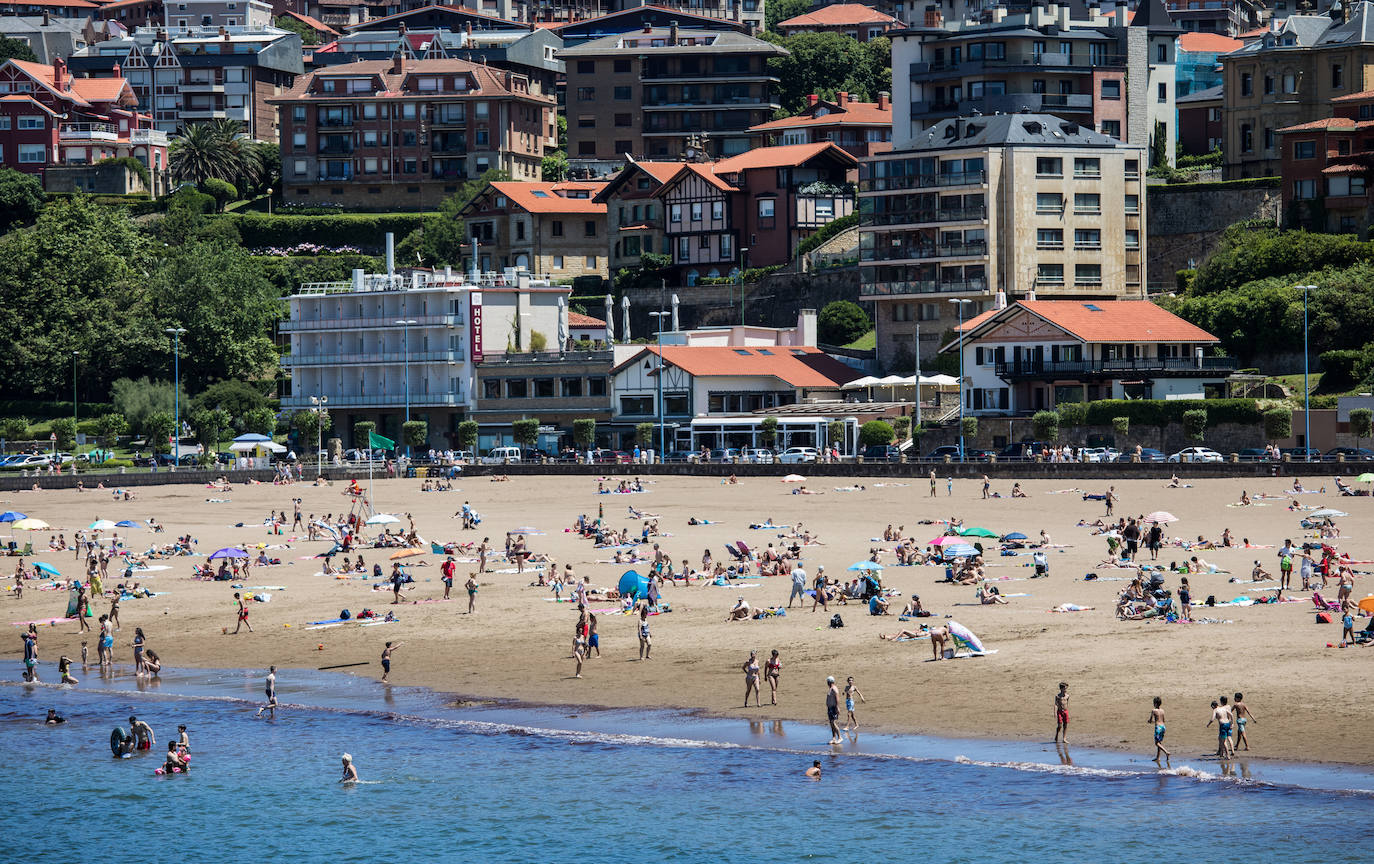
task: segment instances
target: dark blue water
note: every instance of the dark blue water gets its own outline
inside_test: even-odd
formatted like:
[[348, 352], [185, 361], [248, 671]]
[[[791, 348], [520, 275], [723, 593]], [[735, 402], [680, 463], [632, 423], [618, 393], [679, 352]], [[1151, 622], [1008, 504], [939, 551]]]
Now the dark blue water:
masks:
[[[177, 672], [142, 692], [127, 676], [104, 682], [92, 674], [76, 689], [0, 683], [0, 773], [9, 791], [0, 856], [4, 861], [95, 861], [152, 864], [284, 858], [292, 862], [567, 861], [612, 864], [670, 861], [885, 861], [903, 857], [948, 861], [1005, 862], [1235, 860], [1329, 862], [1337, 848], [1359, 853], [1374, 835], [1374, 793], [1374, 775], [1357, 769], [1248, 763], [1227, 774], [1217, 764], [1180, 758], [1169, 775], [1122, 754], [1072, 752], [1067, 766], [1054, 749], [1021, 744], [864, 735], [833, 754], [816, 726], [699, 719], [679, 714], [455, 705], [447, 696], [337, 675], [285, 672], [279, 684], [280, 712], [276, 720], [254, 719], [262, 678], [238, 671]], [[111, 759], [107, 737], [133, 713], [151, 723], [159, 739], [153, 755]], [[189, 776], [152, 775], [179, 722], [188, 725], [195, 759]], [[342, 751], [352, 753], [364, 783], [350, 788], [337, 785]], [[801, 776], [813, 758], [821, 758], [826, 776], [818, 783]], [[40, 723], [49, 706], [69, 720], [54, 728]]]

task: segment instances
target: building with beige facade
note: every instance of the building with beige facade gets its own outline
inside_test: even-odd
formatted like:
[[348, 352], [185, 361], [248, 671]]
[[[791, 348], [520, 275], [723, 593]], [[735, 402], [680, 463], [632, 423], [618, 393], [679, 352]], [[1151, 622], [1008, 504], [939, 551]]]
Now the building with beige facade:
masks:
[[1335, 8], [1331, 15], [1290, 15], [1276, 28], [1238, 50], [1218, 57], [1223, 67], [1225, 103], [1223, 109], [1223, 170], [1226, 180], [1278, 175], [1283, 161], [1278, 130], [1333, 116], [1332, 100], [1374, 88], [1374, 3], [1359, 2]]
[[913, 363], [918, 327], [922, 359], [938, 351], [941, 334], [957, 326], [961, 306], [947, 301], [961, 298], [964, 319], [1019, 298], [1108, 299], [1145, 296], [1145, 147], [1127, 144], [1053, 115], [1028, 113], [954, 118], [937, 124], [893, 151], [862, 162], [859, 191], [861, 296], [875, 302], [878, 358], [885, 370]]
[[478, 242], [478, 260], [481, 271], [520, 268], [558, 280], [583, 276], [608, 276], [606, 205], [593, 199], [607, 185], [602, 182], [532, 182], [501, 181], [492, 183], [462, 210], [469, 236]]

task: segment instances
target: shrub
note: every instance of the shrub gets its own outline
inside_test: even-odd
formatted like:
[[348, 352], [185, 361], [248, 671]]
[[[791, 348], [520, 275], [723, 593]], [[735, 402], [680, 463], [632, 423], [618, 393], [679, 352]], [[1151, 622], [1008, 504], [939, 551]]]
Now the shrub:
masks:
[[859, 430], [859, 444], [864, 447], [886, 445], [893, 441], [894, 432], [892, 426], [883, 420], [872, 420], [863, 424]]
[[1035, 413], [1032, 417], [1033, 434], [1036, 439], [1047, 442], [1053, 442], [1058, 440], [1060, 428], [1060, 414], [1056, 411], [1043, 410]]
[[979, 426], [978, 417], [966, 416], [960, 421], [961, 425], [961, 434], [967, 438], [973, 438], [977, 436]]
[[71, 417], [64, 417], [53, 420], [51, 424], [51, 430], [56, 436], [56, 445], [59, 450], [69, 450], [75, 446], [77, 426], [76, 421]]
[[830, 345], [847, 345], [865, 334], [873, 325], [866, 312], [855, 303], [842, 300], [829, 303], [819, 312], [817, 338], [822, 343]]
[[838, 420], [829, 422], [827, 429], [828, 443], [832, 445], [837, 446], [843, 442], [845, 431], [845, 422]]
[[848, 215], [832, 221], [827, 224], [810, 236], [802, 240], [797, 247], [794, 258], [799, 258], [811, 252], [835, 236], [859, 224], [859, 213], [856, 211]]
[[532, 330], [530, 333], [528, 347], [531, 352], [542, 352], [546, 350], [548, 346], [548, 340], [546, 335], [539, 331]]
[[1337, 349], [1324, 352], [1318, 356], [1323, 372], [1321, 383], [1322, 389], [1328, 392], [1336, 392], [1349, 390], [1357, 384], [1356, 369], [1364, 355], [1363, 351], [1355, 349]]
[[1087, 403], [1086, 425], [1103, 426], [1112, 425], [1117, 417], [1125, 417], [1133, 426], [1161, 427], [1173, 422], [1182, 422], [1184, 412], [1193, 409], [1205, 409], [1210, 424], [1232, 423], [1253, 425], [1260, 422], [1260, 411], [1254, 399], [1215, 399], [1211, 400], [1100, 400]]
[[1199, 441], [1203, 440], [1208, 423], [1208, 413], [1206, 409], [1197, 408], [1184, 411], [1182, 417], [1185, 434], [1191, 439]]
[[905, 441], [909, 434], [911, 426], [911, 417], [902, 415], [893, 419], [892, 424], [897, 442]]
[[428, 425], [426, 421], [412, 420], [404, 423], [402, 427], [402, 438], [407, 446], [419, 448], [427, 447], [428, 441]]
[[1055, 410], [1059, 415], [1059, 424], [1064, 427], [1076, 427], [1084, 425], [1087, 417], [1087, 403], [1077, 402], [1067, 402], [1057, 405]]
[[1130, 425], [1130, 417], [1119, 416], [1112, 418], [1112, 426], [1115, 434], [1124, 440], [1129, 435]]
[[654, 434], [654, 424], [650, 422], [636, 424], [635, 431], [635, 440], [637, 445], [646, 448], [652, 445]]
[[516, 443], [526, 447], [533, 447], [538, 439], [538, 432], [539, 420], [535, 418], [526, 418], [512, 422], [512, 434]]
[[344, 245], [356, 247], [371, 255], [384, 252], [386, 232], [393, 232], [397, 238], [403, 238], [423, 224], [425, 214], [415, 213], [360, 214], [344, 213], [316, 216], [305, 216], [253, 213], [228, 213], [215, 218], [238, 227], [244, 247], [255, 248], [313, 243], [333, 247]]
[[459, 423], [457, 429], [457, 436], [460, 449], [462, 449], [474, 452], [477, 445], [479, 434], [479, 424], [475, 421], [467, 420]]
[[773, 417], [765, 417], [760, 424], [760, 441], [766, 447], [771, 448], [776, 443], [778, 423], [777, 418]]
[[1350, 430], [1357, 440], [1357, 447], [1359, 440], [1369, 437], [1374, 430], [1374, 412], [1367, 408], [1357, 408], [1350, 411], [1349, 418]]
[[6, 417], [0, 420], [0, 439], [10, 442], [24, 439], [27, 435], [30, 424], [28, 417]]
[[252, 409], [245, 413], [241, 419], [242, 428], [245, 433], [253, 433], [271, 436], [275, 431], [277, 423], [276, 413], [269, 407], [263, 406]]
[[100, 463], [99, 467], [104, 469], [115, 470], [122, 468], [128, 469], [133, 467], [132, 461], [123, 459], [108, 459]]
[[582, 418], [573, 420], [573, 439], [575, 444], [579, 449], [591, 447], [595, 440], [596, 426], [596, 420], [591, 418]]
[[353, 447], [357, 449], [370, 449], [370, 445], [371, 435], [375, 432], [377, 424], [372, 421], [358, 421], [353, 424], [352, 431], [352, 435]]

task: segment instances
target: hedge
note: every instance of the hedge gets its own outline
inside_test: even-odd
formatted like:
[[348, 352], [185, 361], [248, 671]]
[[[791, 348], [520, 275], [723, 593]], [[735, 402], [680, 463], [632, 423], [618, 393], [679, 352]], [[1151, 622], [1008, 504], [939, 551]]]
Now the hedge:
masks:
[[1281, 177], [1263, 177], [1226, 181], [1206, 181], [1171, 184], [1154, 184], [1146, 186], [1148, 194], [1167, 192], [1249, 189], [1277, 189], [1281, 187]]
[[1223, 423], [1256, 424], [1261, 423], [1261, 412], [1254, 399], [1212, 399], [1208, 400], [1101, 400], [1087, 403], [1082, 425], [1111, 426], [1117, 417], [1128, 418], [1132, 427], [1156, 427], [1182, 422], [1185, 411], [1202, 409], [1206, 411], [1208, 426], [1215, 426]]
[[219, 215], [213, 218], [231, 221], [239, 230], [245, 248], [288, 247], [303, 243], [311, 243], [332, 247], [350, 245], [372, 254], [384, 253], [386, 232], [393, 232], [398, 242], [414, 230], [419, 229], [430, 214], [418, 213], [388, 213], [384, 214], [348, 213], [314, 216], [298, 216], [274, 214], [233, 212]]
[[[26, 416], [36, 422], [57, 417], [70, 417], [73, 412], [72, 401], [6, 400], [0, 402], [0, 417]], [[88, 418], [114, 412], [112, 403], [90, 402], [80, 401], [78, 407], [80, 417]]]

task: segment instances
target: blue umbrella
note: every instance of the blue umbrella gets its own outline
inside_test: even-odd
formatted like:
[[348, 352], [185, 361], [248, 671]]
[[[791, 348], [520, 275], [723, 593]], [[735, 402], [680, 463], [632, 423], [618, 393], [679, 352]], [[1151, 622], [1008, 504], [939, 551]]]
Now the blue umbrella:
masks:
[[140, 524], [131, 520], [123, 520], [116, 523], [116, 527], [135, 528], [143, 527]]
[[27, 518], [25, 514], [14, 511], [6, 511], [0, 514], [0, 523], [6, 523], [15, 522]]
[[248, 553], [242, 549], [230, 547], [226, 547], [218, 550], [209, 556], [209, 560], [224, 559], [247, 558], [249, 557]]
[[971, 557], [979, 554], [978, 550], [973, 546], [966, 544], [954, 544], [942, 546], [942, 555], [947, 558], [964, 557]]
[[55, 577], [60, 577], [61, 575], [57, 569], [51, 565], [44, 562], [35, 562], [33, 566], [37, 570]]
[[1020, 532], [1013, 532], [1003, 536], [1003, 540], [1024, 540], [1028, 539], [1026, 535]]
[[865, 560], [856, 563], [846, 568], [851, 571], [879, 571], [883, 569], [883, 566], [873, 561]]

